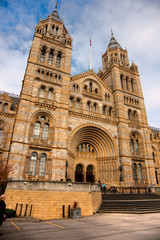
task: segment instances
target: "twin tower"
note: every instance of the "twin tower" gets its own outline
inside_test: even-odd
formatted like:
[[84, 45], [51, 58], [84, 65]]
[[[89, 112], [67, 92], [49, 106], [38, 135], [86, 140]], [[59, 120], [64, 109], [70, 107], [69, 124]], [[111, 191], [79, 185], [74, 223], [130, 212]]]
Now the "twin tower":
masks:
[[67, 178], [70, 175], [71, 180], [77, 182], [93, 182], [100, 180], [104, 182], [109, 186], [113, 185], [120, 186], [146, 186], [149, 184], [158, 184], [159, 178], [159, 167], [153, 158], [153, 153], [157, 146], [151, 139], [152, 132], [148, 125], [145, 107], [138, 69], [134, 62], [130, 65], [127, 50], [122, 48], [112, 34], [109, 44], [106, 51], [102, 57], [102, 69], [96, 74], [92, 69], [88, 71], [71, 77], [72, 38], [68, 33], [63, 21], [59, 18], [56, 6], [53, 12], [44, 20], [40, 20], [36, 27], [32, 45], [30, 50], [25, 74], [13, 124], [11, 125], [12, 133], [8, 139], [8, 154], [5, 160], [14, 167], [9, 176], [14, 180], [34, 180], [55, 181]]

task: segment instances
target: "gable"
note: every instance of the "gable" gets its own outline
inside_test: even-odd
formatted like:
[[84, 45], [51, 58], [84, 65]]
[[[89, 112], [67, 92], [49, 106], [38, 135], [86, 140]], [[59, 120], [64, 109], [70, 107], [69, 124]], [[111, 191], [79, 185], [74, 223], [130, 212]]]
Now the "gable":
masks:
[[5, 94], [4, 92], [1, 96], [0, 94], [0, 101], [11, 102], [12, 103], [13, 102], [9, 95], [5, 92]]

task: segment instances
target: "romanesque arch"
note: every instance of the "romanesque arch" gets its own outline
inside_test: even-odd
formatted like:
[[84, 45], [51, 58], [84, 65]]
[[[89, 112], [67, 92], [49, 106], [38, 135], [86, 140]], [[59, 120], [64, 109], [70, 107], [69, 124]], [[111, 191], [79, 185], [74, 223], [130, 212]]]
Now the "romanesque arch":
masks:
[[[119, 179], [119, 166], [118, 149], [117, 144], [111, 134], [107, 130], [100, 126], [95, 124], [83, 124], [74, 130], [69, 138], [68, 147], [70, 154], [70, 158], [69, 160], [72, 164], [72, 168], [75, 174], [76, 172], [76, 168], [79, 163], [83, 166], [83, 178], [82, 176], [84, 182], [92, 182], [96, 180], [99, 180], [107, 182], [110, 184], [116, 184]], [[74, 180], [77, 181], [77, 176], [74, 174]]]

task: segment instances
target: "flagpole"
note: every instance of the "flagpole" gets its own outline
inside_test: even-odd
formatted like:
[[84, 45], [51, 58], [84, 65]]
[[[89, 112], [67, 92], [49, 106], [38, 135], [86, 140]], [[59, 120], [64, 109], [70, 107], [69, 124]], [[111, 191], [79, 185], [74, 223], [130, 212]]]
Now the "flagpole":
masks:
[[89, 66], [89, 70], [93, 69], [92, 68], [92, 64], [91, 53], [91, 37], [90, 40], [90, 57]]

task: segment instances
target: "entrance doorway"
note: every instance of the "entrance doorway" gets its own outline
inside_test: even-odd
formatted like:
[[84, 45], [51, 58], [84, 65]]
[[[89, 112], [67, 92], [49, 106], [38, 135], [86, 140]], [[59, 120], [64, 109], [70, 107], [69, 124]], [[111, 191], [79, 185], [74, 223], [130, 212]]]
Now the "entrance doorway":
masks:
[[86, 173], [86, 182], [90, 182], [94, 183], [95, 179], [95, 176], [93, 174], [93, 166], [92, 165], [88, 165]]
[[75, 177], [75, 181], [78, 182], [84, 182], [84, 179], [83, 168], [81, 164], [79, 164], [76, 166]]

